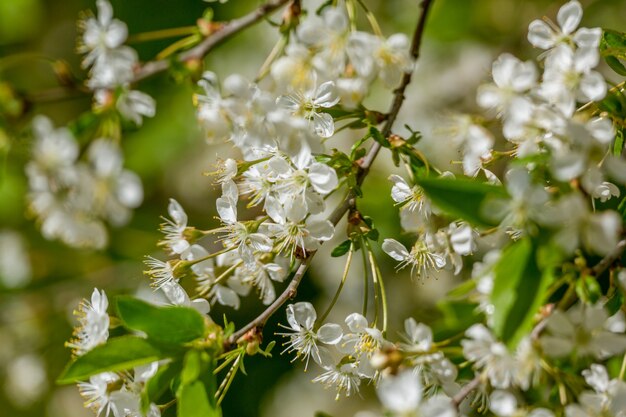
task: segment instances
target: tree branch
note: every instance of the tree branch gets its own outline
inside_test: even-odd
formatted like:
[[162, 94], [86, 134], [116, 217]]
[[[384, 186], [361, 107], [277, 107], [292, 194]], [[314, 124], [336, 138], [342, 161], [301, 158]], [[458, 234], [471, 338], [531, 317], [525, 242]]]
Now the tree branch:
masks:
[[460, 405], [467, 396], [480, 385], [480, 379], [481, 381], [480, 375], [476, 375], [473, 379], [461, 388], [461, 389], [451, 400], [453, 406], [458, 409]]
[[597, 264], [591, 270], [594, 276], [598, 277], [600, 275], [614, 263], [621, 258], [622, 254], [626, 251], [626, 239], [620, 241], [611, 253], [606, 256]]
[[[394, 98], [390, 110], [387, 114], [386, 122], [381, 132], [383, 137], [388, 137], [392, 130], [393, 125], [398, 115], [405, 98], [405, 91], [411, 81], [413, 72], [405, 72], [401, 82], [394, 92]], [[410, 53], [415, 63], [419, 58], [424, 31], [428, 14], [434, 0], [423, 0], [421, 4], [422, 11], [413, 36]], [[376, 141], [369, 152], [363, 159], [361, 166], [361, 171], [358, 183], [361, 184], [381, 148], [380, 144]]]
[[[281, 7], [291, 0], [273, 0], [264, 4], [248, 14], [236, 19], [230, 21], [208, 36], [200, 43], [191, 49], [180, 54], [177, 59], [181, 62], [197, 59], [202, 59], [209, 51], [222, 42], [237, 33], [253, 25]], [[164, 59], [155, 61], [147, 62], [136, 70], [133, 82], [139, 81], [160, 72], [167, 70], [170, 65], [170, 60]]]
[[[289, 285], [275, 301], [255, 319], [233, 334], [225, 343], [225, 348], [230, 349], [238, 339], [255, 329], [264, 325], [267, 320], [289, 299], [293, 297], [316, 252], [309, 254], [307, 258], [299, 265]], [[401, 83], [394, 93], [393, 101], [381, 133], [386, 137], [390, 134], [394, 123], [405, 99], [404, 93], [412, 78], [412, 73], [407, 72], [403, 76]], [[423, 0], [421, 4], [422, 11], [415, 30], [410, 51], [411, 56], [414, 60], [418, 59], [428, 12], [434, 0]], [[329, 220], [336, 226], [346, 213], [355, 205], [356, 195], [351, 191], [344, 200], [329, 216]], [[357, 178], [359, 186], [367, 175], [381, 147], [377, 141], [362, 160], [360, 164], [360, 171]]]
[[294, 298], [297, 292], [297, 288], [305, 274], [315, 253], [312, 253], [300, 263], [292, 279], [287, 287], [279, 297], [258, 316], [253, 320], [229, 337], [225, 344], [227, 349], [235, 344], [239, 339], [250, 331], [265, 325], [266, 321], [288, 300]]

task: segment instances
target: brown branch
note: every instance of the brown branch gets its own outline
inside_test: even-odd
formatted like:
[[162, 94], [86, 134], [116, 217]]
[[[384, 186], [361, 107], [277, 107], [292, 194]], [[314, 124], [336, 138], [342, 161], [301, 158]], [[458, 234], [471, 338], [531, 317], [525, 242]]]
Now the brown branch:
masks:
[[622, 255], [626, 250], [626, 239], [619, 242], [613, 251], [606, 256], [597, 264], [593, 267], [591, 271], [593, 275], [597, 277], [601, 274], [618, 260], [620, 259]]
[[473, 379], [461, 388], [461, 389], [451, 400], [453, 406], [458, 409], [460, 405], [466, 397], [480, 385], [481, 380], [480, 375], [476, 375]]
[[[217, 45], [239, 32], [255, 24], [282, 6], [288, 3], [291, 0], [272, 0], [244, 16], [230, 21], [208, 36], [200, 43], [191, 49], [180, 54], [177, 58], [180, 62], [201, 59], [211, 51]], [[168, 69], [170, 65], [170, 60], [165, 59], [148, 62], [137, 69], [133, 81], [136, 82]]]
[[[230, 21], [220, 26], [197, 45], [189, 50], [180, 54], [175, 58], [180, 62], [202, 59], [216, 46], [236, 34], [258, 22], [284, 5], [291, 1], [295, 8], [299, 4], [299, 0], [272, 0], [249, 13], [239, 18]], [[90, 90], [78, 85], [68, 85], [39, 92], [32, 92], [25, 94], [25, 99], [29, 102], [34, 103], [51, 102], [77, 98], [90, 93]], [[134, 76], [131, 82], [135, 83], [156, 74], [167, 70], [171, 64], [171, 60], [167, 59], [145, 62], [136, 68]]]
[[306, 259], [301, 262], [288, 286], [279, 297], [258, 316], [253, 320], [229, 337], [225, 344], [226, 349], [231, 347], [242, 337], [252, 330], [263, 327], [268, 319], [286, 302], [290, 299], [294, 298], [297, 292], [297, 288], [305, 274], [315, 253], [313, 251]]
[[[386, 122], [381, 132], [382, 136], [386, 138], [390, 135], [395, 121], [398, 115], [405, 98], [405, 92], [412, 79], [412, 72], [406, 72], [403, 76], [401, 83], [395, 91], [393, 101], [390, 110], [387, 114]], [[415, 62], [419, 59], [422, 41], [427, 19], [428, 13], [434, 0], [423, 0], [421, 4], [422, 11], [413, 37], [410, 52], [411, 56]], [[380, 144], [376, 141], [367, 155], [363, 159], [361, 166], [361, 170], [358, 183], [361, 184], [381, 148]]]
[[[236, 341], [249, 332], [263, 326], [268, 319], [289, 299], [293, 297], [315, 254], [311, 253], [299, 266], [289, 285], [281, 295], [265, 310], [256, 318], [231, 336], [225, 344], [225, 349], [230, 349]], [[390, 134], [394, 123], [405, 99], [405, 91], [412, 78], [412, 73], [405, 73], [399, 86], [394, 92], [393, 102], [387, 115], [386, 121], [381, 132], [386, 138]], [[414, 33], [410, 54], [414, 60], [418, 59], [428, 12], [434, 0], [423, 0], [421, 4], [422, 12]], [[344, 200], [329, 216], [329, 220], [336, 226], [346, 213], [355, 206], [356, 195], [351, 191]], [[358, 176], [358, 185], [362, 184], [380, 149], [380, 145], [377, 141], [362, 159]]]

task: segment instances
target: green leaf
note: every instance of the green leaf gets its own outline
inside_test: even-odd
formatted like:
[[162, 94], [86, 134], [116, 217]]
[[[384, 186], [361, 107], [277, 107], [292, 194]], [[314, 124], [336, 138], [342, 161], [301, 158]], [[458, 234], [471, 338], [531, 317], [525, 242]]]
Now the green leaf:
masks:
[[608, 65], [617, 73], [626, 77], [626, 68], [620, 60], [626, 59], [626, 34], [624, 33], [613, 30], [605, 29], [602, 36], [600, 44], [600, 50], [601, 54], [605, 59]]
[[532, 326], [534, 316], [543, 302], [548, 286], [553, 279], [553, 267], [546, 267], [542, 273], [537, 264], [535, 248], [530, 238], [526, 237], [506, 247], [494, 269], [494, 285], [490, 300], [494, 306], [493, 327], [497, 336], [511, 347], [515, 347], [522, 337], [528, 333]]
[[600, 44], [600, 51], [603, 56], [615, 56], [621, 58], [626, 58], [626, 33], [620, 32], [615, 30], [607, 29], [603, 29], [603, 33]]
[[147, 340], [136, 336], [123, 336], [111, 339], [106, 344], [98, 346], [71, 362], [66, 368], [56, 382], [63, 384], [67, 384], [86, 379], [90, 376], [104, 372], [115, 372], [129, 369], [133, 367], [150, 363], [171, 356], [166, 352], [162, 351]]
[[613, 56], [606, 56], [605, 59], [606, 62], [609, 66], [612, 69], [618, 74], [624, 76], [626, 76], [626, 68], [617, 57]]
[[178, 345], [195, 340], [204, 336], [205, 328], [204, 319], [200, 313], [193, 309], [179, 306], [158, 307], [135, 298], [123, 296], [117, 299], [117, 309], [121, 320], [125, 327], [146, 333], [149, 339], [160, 343]]
[[599, 300], [602, 295], [602, 292], [599, 284], [597, 280], [593, 277], [587, 275], [580, 278], [576, 283], [575, 289], [576, 293], [580, 300], [586, 303], [591, 304], [595, 304]]
[[373, 241], [377, 242], [379, 239], [380, 235], [378, 230], [376, 229], [371, 229], [366, 235], [367, 238]]
[[608, 299], [604, 306], [611, 317], [612, 316], [617, 313], [621, 308], [623, 304], [623, 296], [621, 291], [615, 291], [612, 297]]
[[332, 258], [333, 257], [340, 257], [347, 253], [349, 251], [352, 244], [352, 241], [348, 239], [339, 244], [337, 247], [335, 247], [331, 253]]
[[625, 134], [623, 129], [619, 129], [616, 134], [616, 135], [613, 147], [613, 155], [617, 157], [621, 156], [624, 145], [624, 134]]
[[621, 215], [623, 221], [626, 222], [626, 197], [624, 197], [618, 206], [618, 211]]
[[494, 226], [498, 224], [489, 216], [485, 215], [484, 206], [486, 201], [494, 199], [502, 199], [507, 198], [507, 194], [502, 186], [489, 184], [467, 179], [440, 178], [435, 178], [417, 179], [418, 183], [433, 203], [447, 214], [453, 217], [463, 219], [477, 226]]
[[185, 355], [184, 362], [184, 366], [181, 373], [181, 384], [189, 384], [199, 379], [201, 373], [205, 370], [205, 365], [202, 359], [201, 352], [195, 349], [190, 351]]
[[216, 403], [215, 394], [217, 389], [216, 378], [214, 374], [214, 358], [205, 351], [191, 350], [185, 356], [184, 363], [180, 378], [181, 382], [177, 391], [178, 407], [178, 417], [221, 417], [221, 411], [219, 407]]
[[626, 96], [620, 91], [613, 91], [609, 90], [606, 95], [602, 100], [597, 103], [599, 109], [604, 112], [607, 112], [614, 116], [614, 117], [622, 119], [626, 117]]
[[157, 402], [160, 397], [165, 393], [170, 386], [173, 379], [180, 373], [182, 365], [180, 361], [177, 361], [169, 364], [161, 365], [155, 374], [146, 383], [142, 391], [141, 402], [142, 411], [145, 415], [151, 403]]
[[219, 408], [213, 407], [210, 402], [205, 386], [201, 381], [198, 380], [190, 384], [182, 384], [179, 390], [178, 401], [178, 417], [220, 417], [221, 415]]
[[473, 279], [469, 279], [460, 284], [456, 286], [446, 294], [447, 297], [452, 298], [458, 298], [466, 296], [472, 291], [476, 288], [477, 282]]
[[370, 137], [371, 137], [382, 146], [386, 148], [390, 148], [392, 146], [391, 145], [388, 139], [383, 136], [381, 132], [377, 129], [375, 127], [371, 126], [369, 129], [369, 133]]

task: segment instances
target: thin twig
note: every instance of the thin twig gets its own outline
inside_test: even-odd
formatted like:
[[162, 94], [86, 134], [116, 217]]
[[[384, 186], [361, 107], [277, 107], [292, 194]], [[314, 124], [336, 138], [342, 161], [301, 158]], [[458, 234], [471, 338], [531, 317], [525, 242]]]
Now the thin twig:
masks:
[[[293, 297], [316, 252], [309, 254], [305, 260], [300, 264], [289, 285], [281, 295], [265, 310], [259, 316], [229, 337], [225, 344], [225, 349], [231, 349], [237, 340], [253, 329], [263, 326], [268, 319], [289, 299]], [[413, 74], [405, 73], [399, 86], [394, 92], [394, 98], [381, 133], [386, 137], [390, 134], [395, 121], [405, 98], [404, 94]], [[428, 12], [434, 0], [424, 0], [421, 4], [422, 12], [416, 27], [410, 52], [415, 61], [418, 59]], [[356, 196], [351, 191], [340, 205], [329, 215], [329, 221], [336, 225], [355, 204]], [[365, 178], [380, 149], [380, 145], [377, 141], [362, 160], [360, 164], [360, 171], [358, 175], [358, 183], [361, 184]]]
[[453, 406], [458, 409], [460, 405], [466, 397], [480, 385], [481, 380], [480, 375], [476, 375], [472, 380], [462, 387], [460, 391], [451, 399]]
[[295, 297], [299, 284], [306, 272], [315, 253], [315, 252], [309, 254], [309, 256], [301, 262], [288, 286], [279, 297], [258, 316], [242, 328], [229, 337], [225, 344], [226, 349], [232, 348], [237, 341], [239, 339], [247, 333], [252, 330], [263, 326], [266, 322], [286, 301]]
[[619, 242], [613, 251], [606, 256], [597, 264], [591, 270], [594, 276], [598, 277], [600, 275], [621, 257], [625, 250], [626, 252], [626, 239]]
[[[191, 49], [180, 54], [177, 58], [180, 62], [201, 59], [211, 50], [226, 39], [258, 22], [291, 0], [273, 0], [259, 7], [253, 11], [241, 17], [230, 21], [208, 36], [200, 43]], [[170, 65], [170, 60], [165, 59], [148, 62], [137, 69], [135, 73], [134, 82], [139, 81], [160, 72], [167, 70]]]
[[[398, 115], [405, 98], [405, 92], [412, 79], [412, 72], [406, 72], [403, 76], [402, 80], [398, 88], [394, 92], [394, 97], [389, 113], [388, 111], [386, 122], [381, 132], [382, 136], [386, 138], [390, 135], [395, 121]], [[428, 13], [434, 0], [423, 0], [421, 4], [422, 12], [414, 34], [410, 51], [411, 56], [415, 62], [419, 58], [424, 31], [426, 24]], [[381, 148], [380, 143], [376, 142], [372, 147], [369, 152], [364, 158], [361, 164], [361, 171], [359, 177], [359, 184], [361, 184]]]

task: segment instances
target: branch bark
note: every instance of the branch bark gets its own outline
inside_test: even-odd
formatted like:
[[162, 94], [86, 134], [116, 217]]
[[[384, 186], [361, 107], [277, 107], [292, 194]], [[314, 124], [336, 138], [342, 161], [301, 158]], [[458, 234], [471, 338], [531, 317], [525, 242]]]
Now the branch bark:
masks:
[[480, 375], [476, 375], [472, 380], [462, 387], [460, 391], [453, 397], [451, 401], [453, 406], [458, 409], [460, 405], [466, 397], [480, 385]]
[[[315, 254], [311, 253], [298, 267], [289, 285], [275, 301], [255, 319], [233, 334], [225, 343], [225, 348], [230, 349], [236, 341], [250, 331], [264, 325], [267, 320], [289, 299], [293, 297]], [[394, 123], [405, 99], [405, 91], [411, 80], [413, 73], [405, 73], [399, 86], [394, 92], [393, 100], [381, 133], [386, 137], [390, 135]], [[421, 4], [422, 11], [414, 33], [410, 53], [415, 61], [419, 58], [420, 50], [428, 13], [434, 0], [423, 0]], [[359, 185], [363, 182], [369, 171], [381, 148], [379, 143], [375, 142], [361, 162], [357, 180]], [[336, 226], [346, 213], [355, 206], [356, 196], [351, 191], [344, 200], [329, 216], [329, 220]]]
[[[273, 0], [266, 3], [249, 13], [239, 18], [232, 20], [208, 36], [200, 43], [188, 51], [182, 53], [176, 58], [181, 62], [197, 59], [201, 59], [211, 51], [217, 45], [239, 32], [255, 24], [287, 3], [292, 0]], [[136, 82], [168, 69], [170, 65], [170, 60], [165, 59], [147, 62], [136, 70], [133, 82]]]
[[314, 254], [313, 253], [300, 263], [292, 279], [287, 287], [279, 297], [258, 316], [239, 330], [229, 337], [225, 343], [225, 348], [228, 349], [234, 345], [238, 340], [249, 332], [255, 329], [262, 328], [270, 317], [286, 302], [290, 299], [294, 298], [297, 293], [297, 289], [309, 266]]
[[601, 274], [618, 260], [620, 259], [622, 255], [626, 250], [626, 239], [620, 241], [612, 252], [606, 256], [597, 264], [592, 268], [592, 272], [595, 277], [597, 277]]

